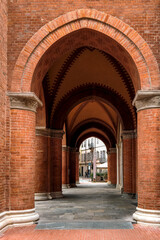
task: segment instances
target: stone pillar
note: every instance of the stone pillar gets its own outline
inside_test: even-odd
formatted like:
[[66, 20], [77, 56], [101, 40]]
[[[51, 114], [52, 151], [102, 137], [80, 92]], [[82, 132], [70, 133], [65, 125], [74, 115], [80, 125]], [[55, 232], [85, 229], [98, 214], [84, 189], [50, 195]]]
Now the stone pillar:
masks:
[[76, 148], [70, 148], [70, 157], [69, 161], [70, 163], [69, 162], [70, 168], [70, 187], [76, 187]]
[[62, 192], [62, 138], [64, 133], [63, 130], [50, 130], [50, 153], [51, 151], [50, 158], [50, 193], [52, 198], [59, 198], [63, 197]]
[[122, 135], [123, 143], [123, 185], [124, 193], [133, 194], [137, 193], [136, 192], [136, 131], [132, 130], [128, 130], [130, 131], [123, 131]]
[[44, 200], [51, 199], [49, 187], [49, 168], [50, 156], [49, 152], [50, 150], [49, 146], [50, 140], [50, 129], [46, 129], [45, 127], [36, 127], [36, 155], [35, 174], [35, 200], [40, 200], [40, 201]]
[[160, 227], [160, 90], [155, 90], [153, 91], [138, 91], [136, 95], [133, 103], [137, 107], [138, 123], [137, 129], [138, 147], [138, 204], [137, 211], [133, 215], [133, 217], [138, 223], [153, 224]]
[[10, 98], [11, 118], [11, 149], [10, 172], [10, 211], [6, 221], [10, 224], [8, 225], [17, 224], [15, 225], [34, 223], [39, 217], [35, 211], [34, 204], [35, 180], [35, 160], [36, 156], [35, 135], [35, 113], [38, 106], [43, 104], [41, 102], [34, 93], [28, 92], [30, 93], [7, 93]]
[[67, 146], [62, 146], [62, 188], [69, 188], [69, 147]]
[[76, 152], [76, 184], [79, 184], [79, 152]]
[[116, 155], [116, 148], [110, 148], [108, 154], [108, 183], [111, 184], [116, 185], [117, 179], [117, 170]]

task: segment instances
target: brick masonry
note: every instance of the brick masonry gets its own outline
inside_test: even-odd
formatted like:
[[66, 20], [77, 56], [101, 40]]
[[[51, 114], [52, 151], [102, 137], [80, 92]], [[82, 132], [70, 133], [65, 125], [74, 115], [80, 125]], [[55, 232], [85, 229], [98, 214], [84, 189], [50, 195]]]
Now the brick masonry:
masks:
[[160, 166], [160, 144], [159, 146], [160, 140], [160, 108], [156, 109], [148, 109], [138, 112], [138, 183], [139, 181], [138, 188], [138, 207], [146, 209], [156, 210], [160, 210], [160, 170], [159, 172]]
[[117, 166], [116, 160], [116, 149], [114, 149], [115, 151], [110, 151], [108, 155], [108, 181], [115, 185], [117, 181], [117, 168], [116, 164]]
[[62, 147], [62, 184], [65, 185], [69, 185], [69, 149], [66, 145], [65, 147]]
[[35, 132], [35, 113], [31, 111], [22, 110], [16, 109], [12, 109], [11, 112], [11, 154], [10, 169], [11, 167], [10, 176], [10, 204], [11, 210], [19, 210], [30, 209], [34, 208], [35, 176], [35, 159], [36, 155]]
[[49, 162], [48, 153], [48, 137], [46, 136], [36, 136], [36, 153], [35, 170], [35, 193], [44, 193], [48, 192], [48, 160]]
[[54, 137], [52, 138], [51, 136], [50, 141], [50, 160], [51, 158], [50, 165], [50, 192], [62, 192], [62, 139], [60, 138]]
[[70, 168], [70, 184], [73, 188], [76, 184], [76, 148], [71, 148], [70, 151], [70, 160], [69, 158], [70, 164], [69, 162]]
[[136, 193], [136, 139], [133, 135], [133, 137], [124, 138], [123, 141], [123, 176], [124, 192], [127, 193]]
[[[125, 30], [128, 31], [127, 35], [133, 43], [137, 44], [133, 52], [132, 46], [129, 46], [126, 39], [124, 46], [122, 40], [118, 33], [116, 35], [111, 31], [106, 30], [113, 38], [129, 50], [130, 54], [135, 61], [137, 65], [143, 88], [157, 88], [159, 83], [157, 65], [154, 56], [156, 56], [158, 64], [159, 60], [158, 32], [159, 32], [157, 11], [159, 10], [159, 5], [157, 0], [151, 2], [141, 1], [138, 3], [131, 1], [126, 3], [124, 2], [120, 4], [119, 1], [115, 1], [111, 5], [107, 2], [103, 1], [94, 1], [90, 2], [86, 1], [77, 1], [76, 3], [65, 1], [47, 1], [46, 8], [40, 2], [37, 6], [37, 2], [26, 3], [25, 1], [21, 3], [21, 7], [19, 7], [19, 3], [14, 2], [9, 4], [9, 31], [8, 35], [9, 39], [8, 46], [9, 73], [11, 73], [10, 78], [12, 75], [14, 66], [19, 55], [26, 42], [44, 25], [48, 22], [65, 13], [77, 9], [95, 9], [99, 11], [103, 11], [110, 14], [110, 15], [104, 15], [94, 10], [92, 11], [86, 10], [72, 13], [60, 18], [56, 21], [46, 26], [36, 34], [30, 43], [26, 46], [19, 59], [13, 76], [14, 84], [13, 88], [19, 90], [20, 86], [16, 86], [20, 78], [22, 65], [26, 63], [27, 59], [27, 55], [31, 53], [35, 47], [52, 28], [54, 31], [56, 26], [60, 26], [74, 19], [79, 18], [75, 15], [79, 15], [80, 18], [85, 17], [90, 18], [99, 19], [106, 22], [115, 28], [119, 29], [124, 32], [123, 39], [125, 35]], [[57, 40], [68, 33], [72, 29], [77, 29], [77, 23], [74, 27], [71, 23], [69, 27], [59, 31], [55, 37], [54, 41], [52, 36], [43, 45], [46, 49]], [[26, 71], [23, 80], [32, 78], [36, 62], [38, 62], [43, 52], [41, 47], [38, 51], [38, 55], [35, 53], [33, 57], [35, 62], [31, 62], [29, 68], [33, 68], [31, 72]], [[96, 30], [104, 27], [97, 22], [91, 23], [91, 28]], [[146, 65], [150, 68], [150, 76], [144, 75], [147, 72]], [[131, 66], [126, 66], [131, 76], [134, 74], [130, 70]], [[151, 53], [149, 48], [146, 43], [147, 41], [153, 51], [154, 55]], [[109, 16], [112, 15], [120, 19], [123, 19], [123, 22]], [[137, 48], [141, 49], [142, 57], [138, 56], [140, 52], [135, 49]], [[43, 74], [37, 70], [39, 80]], [[30, 87], [27, 83], [24, 83], [23, 89]], [[127, 61], [121, 58], [121, 63], [122, 61], [125, 67]], [[134, 32], [129, 26], [134, 28], [137, 32]], [[70, 48], [74, 43], [75, 39], [73, 39]], [[89, 23], [84, 23], [84, 26], [90, 24], [91, 20]], [[145, 40], [142, 39], [137, 33], [139, 33]], [[44, 71], [46, 67], [43, 62]], [[150, 83], [150, 79], [152, 79], [152, 84]], [[130, 24], [126, 26], [124, 23]], [[157, 38], [153, 38], [156, 34]], [[83, 20], [81, 24], [83, 27]], [[128, 60], [131, 64], [129, 57]], [[135, 10], [133, 15], [133, 9]], [[48, 54], [47, 57], [49, 59]]]
[[[160, 81], [158, 73], [157, 62], [160, 67], [160, 50], [159, 45], [160, 39], [159, 17], [158, 13], [160, 10], [159, 0], [121, 1], [120, 0], [108, 1], [101, 0], [55, 1], [49, 0], [45, 1], [9, 1], [1, 0], [0, 17], [0, 111], [1, 112], [0, 123], [0, 212], [7, 210], [20, 210], [34, 208], [35, 177], [34, 179], [35, 159], [35, 113], [28, 111], [12, 109], [10, 118], [9, 102], [6, 96], [6, 92], [11, 90], [11, 85], [13, 91], [27, 91], [39, 89], [36, 80], [42, 80], [45, 72], [53, 61], [71, 47], [88, 44], [87, 40], [80, 43], [78, 38], [73, 36], [69, 38], [70, 44], [60, 47], [65, 38], [61, 42], [57, 41], [71, 32], [77, 29], [87, 27], [95, 31], [98, 30], [105, 34], [110, 53], [115, 55], [127, 69], [132, 77], [136, 91], [140, 86], [136, 80], [139, 76], [135, 74], [136, 70], [140, 77], [143, 89], [159, 89]], [[143, 208], [160, 210], [160, 203], [159, 192], [160, 188], [159, 161], [160, 157], [159, 144], [160, 140], [159, 127], [160, 129], [159, 109], [151, 109], [138, 112], [138, 153], [139, 165], [138, 177], [139, 181], [138, 190], [138, 195], [139, 207]], [[45, 178], [47, 172], [47, 154], [49, 160], [48, 165], [50, 168], [48, 175], [48, 191], [55, 192], [61, 191], [62, 179], [62, 139], [48, 137], [48, 142], [41, 137], [37, 140], [38, 147], [36, 163], [37, 169], [44, 166], [36, 176], [36, 186], [39, 191], [46, 190], [47, 182]], [[75, 151], [70, 151], [71, 166], [70, 182], [74, 184], [76, 181], [76, 170]], [[57, 47], [52, 58], [47, 51], [53, 43], [57, 43]], [[93, 45], [103, 51], [106, 44], [98, 44], [99, 40], [95, 40]], [[129, 165], [126, 165], [133, 184], [129, 186], [129, 190], [135, 188], [133, 178], [130, 174], [131, 170]], [[115, 184], [116, 175], [116, 171], [112, 171], [110, 176], [112, 184]], [[131, 153], [130, 143], [126, 143], [128, 149], [126, 155]], [[42, 144], [48, 145], [48, 150], [42, 148]], [[53, 36], [51, 32], [58, 28], [55, 35]], [[96, 32], [95, 39], [101, 36]], [[125, 52], [124, 48], [128, 49], [130, 55]], [[106, 29], [103, 28], [104, 24], [108, 24]], [[38, 51], [33, 51], [37, 45]], [[113, 170], [117, 167], [114, 163]], [[51, 21], [50, 25], [44, 25]], [[136, 66], [131, 60], [135, 60]], [[68, 13], [65, 17], [61, 15]], [[116, 41], [111, 40], [112, 36]], [[120, 50], [115, 52], [115, 48]], [[50, 51], [51, 56], [54, 52]], [[43, 39], [46, 36], [47, 40]], [[72, 20], [75, 21], [73, 25]], [[42, 181], [39, 182], [40, 177]]]
[[6, 147], [7, 143], [6, 138], [6, 106], [7, 102], [6, 99], [7, 79], [7, 21], [8, 23], [7, 16], [8, 18], [7, 11], [7, 0], [6, 2], [5, 0], [1, 2], [0, 13], [0, 116], [1, 114], [0, 121], [0, 212], [5, 211], [7, 207], [6, 203], [8, 194], [5, 190], [8, 190], [8, 167], [6, 153]]

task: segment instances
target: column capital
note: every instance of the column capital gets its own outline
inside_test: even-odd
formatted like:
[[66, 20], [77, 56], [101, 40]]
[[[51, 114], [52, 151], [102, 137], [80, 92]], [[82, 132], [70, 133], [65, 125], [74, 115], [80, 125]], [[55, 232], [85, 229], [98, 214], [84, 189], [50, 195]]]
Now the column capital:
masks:
[[10, 108], [13, 109], [18, 109], [31, 111], [36, 112], [38, 106], [43, 106], [42, 102], [40, 100], [36, 95], [34, 92], [8, 92], [7, 94], [10, 98]]
[[73, 152], [77, 153], [75, 152], [77, 152], [77, 148], [70, 147], [70, 151]]
[[124, 130], [122, 133], [122, 138], [125, 139], [132, 139], [137, 137], [137, 134], [136, 130]]
[[138, 90], [132, 104], [137, 108], [137, 112], [141, 110], [153, 108], [160, 108], [160, 90], [147, 90], [149, 91]]
[[62, 145], [62, 150], [65, 151], [69, 151], [70, 147], [66, 145]]
[[109, 150], [108, 154], [115, 153], [116, 153], [117, 149], [115, 148], [109, 148]]
[[54, 138], [58, 138], [62, 139], [63, 137], [64, 131], [62, 130], [50, 129], [43, 127], [36, 127], [36, 135], [47, 136]]

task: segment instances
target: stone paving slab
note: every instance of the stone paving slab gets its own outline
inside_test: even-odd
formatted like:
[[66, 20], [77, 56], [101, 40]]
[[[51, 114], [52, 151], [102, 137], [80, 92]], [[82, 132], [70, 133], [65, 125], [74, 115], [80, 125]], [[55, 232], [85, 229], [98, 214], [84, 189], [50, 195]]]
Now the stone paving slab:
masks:
[[70, 229], [133, 229], [131, 222], [121, 221], [97, 221], [99, 222], [93, 221], [86, 221], [80, 222], [75, 221], [73, 222], [59, 222], [45, 223], [41, 223], [36, 226], [36, 229], [57, 229], [61, 230]]
[[119, 190], [115, 189], [113, 186], [109, 186], [105, 183], [93, 183], [90, 182], [79, 184], [77, 188], [65, 189], [63, 191], [64, 197], [60, 199], [51, 200], [47, 201], [40, 201], [36, 202], [36, 210], [40, 216], [39, 224], [57, 222], [57, 221], [64, 222], [77, 221], [81, 222], [86, 220], [87, 221], [97, 221], [95, 222], [104, 221], [120, 221], [131, 222], [133, 221], [132, 216], [136, 209], [137, 200], [129, 198], [120, 194]]

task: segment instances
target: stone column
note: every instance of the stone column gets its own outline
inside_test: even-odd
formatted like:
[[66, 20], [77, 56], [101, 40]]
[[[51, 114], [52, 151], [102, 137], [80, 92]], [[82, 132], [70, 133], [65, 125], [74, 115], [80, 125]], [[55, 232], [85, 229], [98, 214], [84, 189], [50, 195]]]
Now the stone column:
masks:
[[35, 200], [44, 200], [51, 199], [49, 187], [49, 182], [50, 182], [49, 178], [50, 172], [49, 173], [50, 155], [49, 153], [50, 149], [49, 147], [50, 143], [50, 129], [46, 129], [45, 127], [36, 127], [36, 155], [35, 174]]
[[76, 148], [70, 148], [70, 157], [69, 161], [70, 163], [69, 162], [70, 168], [70, 187], [76, 187]]
[[76, 152], [76, 184], [79, 184], [79, 152]]
[[69, 188], [69, 153], [68, 155], [69, 151], [69, 147], [67, 146], [62, 146], [62, 188]]
[[123, 143], [123, 183], [124, 193], [133, 194], [137, 193], [136, 192], [136, 131], [132, 130], [127, 130], [129, 131], [123, 131], [122, 135]]
[[116, 155], [116, 148], [110, 148], [108, 154], [108, 183], [111, 184], [116, 185], [117, 179], [117, 170]]
[[160, 90], [155, 90], [153, 91], [138, 91], [136, 95], [133, 103], [137, 107], [138, 123], [137, 129], [138, 147], [138, 204], [137, 211], [133, 214], [133, 218], [139, 223], [153, 224], [160, 227]]
[[35, 180], [35, 160], [36, 156], [35, 135], [35, 113], [38, 106], [43, 104], [41, 102], [34, 93], [30, 92], [28, 93], [7, 93], [10, 98], [11, 118], [11, 149], [10, 172], [10, 210], [9, 214], [7, 218], [9, 225], [14, 224], [28, 224], [38, 220], [39, 216], [35, 211], [34, 204]]
[[54, 198], [59, 198], [63, 197], [62, 192], [62, 138], [64, 133], [63, 130], [54, 130], [50, 129], [50, 153], [51, 151], [50, 158], [50, 187], [51, 197]]

